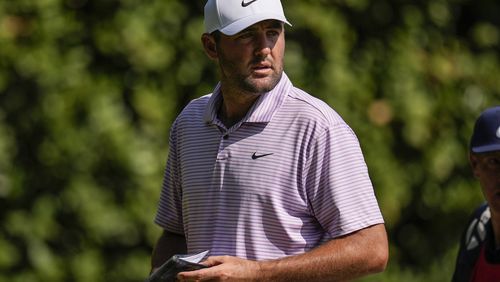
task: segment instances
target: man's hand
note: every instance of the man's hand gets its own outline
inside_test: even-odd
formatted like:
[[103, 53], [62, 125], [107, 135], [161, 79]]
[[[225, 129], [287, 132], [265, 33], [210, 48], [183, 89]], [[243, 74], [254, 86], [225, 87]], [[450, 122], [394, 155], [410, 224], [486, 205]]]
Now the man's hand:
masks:
[[259, 262], [247, 260], [235, 257], [227, 256], [213, 256], [204, 261], [202, 264], [209, 266], [209, 268], [193, 271], [179, 273], [177, 277], [179, 281], [256, 281], [260, 271], [260, 267]]

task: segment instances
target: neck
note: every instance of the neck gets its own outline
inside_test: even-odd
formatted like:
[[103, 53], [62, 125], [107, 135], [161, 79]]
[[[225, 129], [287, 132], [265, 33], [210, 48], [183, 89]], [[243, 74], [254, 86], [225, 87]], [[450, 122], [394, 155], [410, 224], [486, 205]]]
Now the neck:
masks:
[[496, 214], [494, 210], [490, 208], [491, 216], [491, 224], [493, 228], [494, 237], [495, 241], [495, 247], [498, 251], [500, 248], [500, 215]]
[[495, 242], [495, 247], [496, 249], [500, 249], [500, 220], [499, 215], [495, 214], [495, 212], [494, 211], [490, 209], [491, 215], [491, 221], [493, 229]]
[[225, 91], [221, 88], [223, 100], [218, 113], [219, 118], [228, 129], [243, 119], [252, 106], [255, 102], [260, 96], [256, 94], [240, 93], [233, 93], [229, 91]]

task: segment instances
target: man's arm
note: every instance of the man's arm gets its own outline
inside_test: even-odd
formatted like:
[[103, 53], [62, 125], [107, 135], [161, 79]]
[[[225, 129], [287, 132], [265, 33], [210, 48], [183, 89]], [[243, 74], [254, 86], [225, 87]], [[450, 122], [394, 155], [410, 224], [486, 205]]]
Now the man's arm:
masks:
[[196, 271], [179, 273], [178, 277], [183, 281], [193, 281], [197, 279], [204, 281], [212, 279], [216, 281], [223, 279], [230, 281], [343, 281], [350, 280], [370, 274], [380, 272], [385, 269], [388, 259], [388, 245], [386, 232], [383, 224], [378, 224], [339, 238], [334, 239], [306, 253], [281, 259], [266, 261], [252, 261], [226, 256], [209, 258], [203, 263], [212, 267]]
[[304, 254], [261, 264], [262, 272], [265, 276], [265, 280], [272, 281], [340, 281], [351, 280], [368, 274], [380, 272], [385, 269], [388, 259], [388, 246], [386, 233], [384, 225], [380, 224], [356, 232], [330, 241], [319, 247]]
[[151, 262], [151, 267], [152, 271], [159, 267], [173, 255], [176, 254], [185, 254], [187, 251], [186, 241], [184, 236], [166, 231], [164, 230], [157, 242], [155, 247], [153, 251]]

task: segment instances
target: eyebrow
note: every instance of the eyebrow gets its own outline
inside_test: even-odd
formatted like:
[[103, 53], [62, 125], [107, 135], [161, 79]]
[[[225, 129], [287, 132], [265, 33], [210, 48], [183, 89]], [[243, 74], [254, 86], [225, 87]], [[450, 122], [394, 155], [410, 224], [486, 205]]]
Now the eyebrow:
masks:
[[485, 158], [490, 157], [494, 157], [499, 158], [500, 156], [500, 152], [499, 152], [493, 151], [495, 152], [488, 152], [475, 154], [480, 158], [482, 159]]
[[271, 22], [272, 23], [265, 27], [270, 28], [282, 28], [283, 26], [283, 22], [275, 20]]
[[[284, 25], [283, 24], [281, 21], [276, 20], [272, 20], [268, 22], [270, 23], [265, 23], [264, 26], [264, 28], [269, 29], [282, 29]], [[253, 25], [241, 31], [241, 32], [252, 31], [253, 31], [259, 28], [255, 26], [257, 25]]]

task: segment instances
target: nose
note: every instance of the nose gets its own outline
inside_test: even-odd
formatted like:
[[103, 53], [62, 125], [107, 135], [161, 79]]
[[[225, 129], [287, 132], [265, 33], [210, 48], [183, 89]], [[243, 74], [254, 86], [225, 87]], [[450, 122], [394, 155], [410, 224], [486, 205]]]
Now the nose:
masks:
[[260, 33], [256, 36], [255, 45], [255, 52], [254, 52], [256, 56], [264, 58], [268, 56], [271, 52], [272, 48], [272, 44], [271, 40], [268, 39], [265, 33]]

